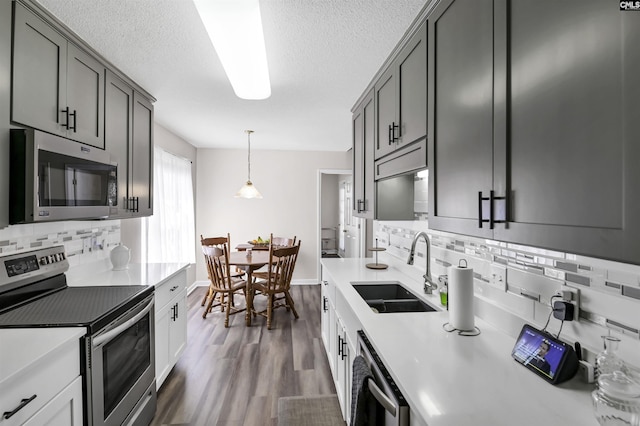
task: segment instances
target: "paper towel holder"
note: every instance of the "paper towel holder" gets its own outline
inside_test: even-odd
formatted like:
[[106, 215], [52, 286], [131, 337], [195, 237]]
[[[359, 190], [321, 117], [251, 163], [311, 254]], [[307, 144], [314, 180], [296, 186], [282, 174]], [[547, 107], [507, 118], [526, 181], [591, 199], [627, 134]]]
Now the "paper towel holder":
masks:
[[480, 329], [476, 326], [475, 325], [473, 330], [462, 330], [455, 328], [448, 322], [445, 322], [442, 327], [445, 331], [450, 333], [456, 331], [458, 335], [465, 336], [477, 336], [481, 334], [481, 333]]
[[[473, 329], [469, 330], [464, 330], [456, 328], [448, 322], [443, 324], [443, 328], [445, 331], [450, 333], [456, 331], [458, 332], [458, 335], [465, 336], [476, 336], [481, 333], [480, 329], [474, 325]], [[460, 268], [468, 268], [468, 263], [466, 259], [459, 259], [458, 266]]]

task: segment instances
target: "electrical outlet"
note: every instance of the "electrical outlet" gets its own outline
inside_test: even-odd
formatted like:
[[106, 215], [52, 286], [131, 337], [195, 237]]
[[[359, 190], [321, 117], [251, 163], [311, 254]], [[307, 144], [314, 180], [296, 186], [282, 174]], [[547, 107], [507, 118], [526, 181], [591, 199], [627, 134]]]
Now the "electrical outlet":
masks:
[[569, 302], [574, 305], [574, 316], [573, 320], [578, 322], [579, 317], [580, 293], [579, 289], [565, 285], [560, 288], [560, 295], [563, 301]]
[[92, 246], [93, 244], [92, 239], [91, 237], [87, 237], [82, 239], [83, 245], [82, 253], [84, 254], [88, 253], [92, 251]]
[[507, 289], [507, 270], [506, 266], [495, 264], [490, 265], [490, 284], [504, 291], [508, 290]]

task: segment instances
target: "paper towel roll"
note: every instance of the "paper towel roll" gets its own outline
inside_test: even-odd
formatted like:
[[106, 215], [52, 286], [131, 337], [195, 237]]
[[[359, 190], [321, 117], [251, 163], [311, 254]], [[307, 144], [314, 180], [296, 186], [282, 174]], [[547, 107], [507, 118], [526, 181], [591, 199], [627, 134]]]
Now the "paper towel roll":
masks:
[[473, 301], [474, 297], [473, 282], [473, 269], [459, 266], [450, 266], [448, 272], [448, 299], [449, 323], [454, 329], [465, 331], [470, 331], [474, 330], [474, 316]]

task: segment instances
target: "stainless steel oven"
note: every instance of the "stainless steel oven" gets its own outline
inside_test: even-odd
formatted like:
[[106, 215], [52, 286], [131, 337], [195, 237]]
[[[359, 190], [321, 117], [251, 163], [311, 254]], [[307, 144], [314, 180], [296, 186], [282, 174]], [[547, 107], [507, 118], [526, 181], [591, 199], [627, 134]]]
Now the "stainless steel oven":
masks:
[[359, 329], [358, 334], [358, 351], [365, 361], [371, 371], [373, 378], [368, 380], [367, 384], [371, 397], [367, 409], [368, 413], [369, 423], [372, 426], [409, 426], [410, 409], [408, 403], [402, 394], [367, 337], [363, 331]]
[[62, 246], [54, 246], [0, 257], [0, 328], [50, 327], [82, 327], [87, 331], [79, 347], [81, 363], [80, 369], [83, 380], [83, 408], [85, 425], [92, 426], [149, 425], [156, 410], [154, 287], [140, 285], [67, 287], [65, 273], [69, 266]]
[[154, 416], [156, 404], [154, 348], [154, 302], [152, 294], [108, 325], [86, 339], [86, 350], [85, 363], [90, 392], [88, 405], [93, 426], [124, 425], [148, 425]]

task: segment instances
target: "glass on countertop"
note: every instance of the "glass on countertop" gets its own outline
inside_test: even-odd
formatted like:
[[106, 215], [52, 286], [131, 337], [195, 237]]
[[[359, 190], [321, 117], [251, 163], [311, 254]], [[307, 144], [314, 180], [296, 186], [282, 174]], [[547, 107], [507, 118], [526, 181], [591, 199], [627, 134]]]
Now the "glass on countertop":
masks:
[[615, 371], [621, 371], [628, 375], [628, 369], [623, 360], [618, 355], [618, 347], [620, 343], [620, 339], [613, 336], [608, 335], [602, 336], [603, 340], [603, 350], [596, 356], [595, 368], [596, 380], [600, 375], [607, 374], [611, 374]]
[[446, 306], [447, 306], [448, 302], [448, 289], [446, 285], [445, 286], [441, 288], [439, 292], [441, 305]]
[[618, 370], [608, 374], [602, 374], [597, 381], [598, 384], [597, 389], [592, 392], [592, 398], [595, 416], [599, 424], [603, 426], [640, 426], [640, 384], [631, 379], [626, 373]]

